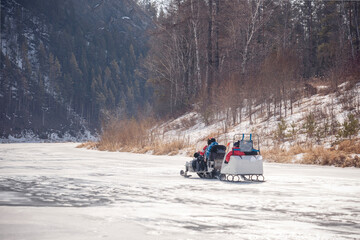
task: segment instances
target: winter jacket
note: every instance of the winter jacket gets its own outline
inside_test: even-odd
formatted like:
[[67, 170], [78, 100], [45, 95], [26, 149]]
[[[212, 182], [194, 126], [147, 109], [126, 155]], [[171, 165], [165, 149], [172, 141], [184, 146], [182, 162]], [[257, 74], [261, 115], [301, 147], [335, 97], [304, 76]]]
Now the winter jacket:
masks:
[[206, 152], [206, 157], [208, 160], [211, 150], [211, 149], [214, 145], [218, 145], [218, 143], [217, 142], [213, 142], [207, 147]]
[[202, 151], [200, 151], [200, 155], [204, 156], [205, 153], [208, 146], [207, 145], [205, 146], [204, 147]]
[[228, 163], [230, 159], [230, 156], [234, 155], [235, 156], [241, 156], [245, 155], [245, 153], [239, 150], [241, 149], [237, 148], [232, 148], [232, 152], [231, 150], [226, 156], [225, 162]]

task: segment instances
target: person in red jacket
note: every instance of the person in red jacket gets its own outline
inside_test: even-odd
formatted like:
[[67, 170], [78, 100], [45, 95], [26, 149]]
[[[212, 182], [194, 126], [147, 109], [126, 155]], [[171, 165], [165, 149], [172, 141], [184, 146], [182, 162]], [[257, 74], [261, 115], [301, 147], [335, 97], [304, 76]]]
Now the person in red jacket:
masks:
[[205, 145], [202, 151], [198, 152], [200, 153], [200, 155], [204, 156], [205, 153], [208, 146], [209, 145]]
[[230, 156], [234, 155], [235, 156], [241, 156], [245, 155], [245, 153], [241, 151], [239, 147], [240, 143], [238, 140], [237, 142], [235, 142], [233, 147], [231, 151], [226, 155], [225, 163], [228, 164], [230, 160]]
[[204, 156], [205, 153], [207, 148], [211, 143], [211, 138], [209, 138], [207, 143], [209, 144], [205, 145], [202, 151], [200, 151], [200, 155]]

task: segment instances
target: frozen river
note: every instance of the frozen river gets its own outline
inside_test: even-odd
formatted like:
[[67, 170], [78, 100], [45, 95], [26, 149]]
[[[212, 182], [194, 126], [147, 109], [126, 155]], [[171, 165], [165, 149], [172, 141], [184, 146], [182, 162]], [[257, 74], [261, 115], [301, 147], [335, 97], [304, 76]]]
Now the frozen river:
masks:
[[17, 239], [77, 239], [204, 239], [360, 239], [360, 169], [264, 163], [265, 183], [231, 183], [196, 178], [185, 179], [178, 174], [188, 157], [157, 156], [125, 153], [102, 152], [75, 148], [75, 143], [30, 143], [28, 144], [0, 144], [0, 239], [6, 240]]

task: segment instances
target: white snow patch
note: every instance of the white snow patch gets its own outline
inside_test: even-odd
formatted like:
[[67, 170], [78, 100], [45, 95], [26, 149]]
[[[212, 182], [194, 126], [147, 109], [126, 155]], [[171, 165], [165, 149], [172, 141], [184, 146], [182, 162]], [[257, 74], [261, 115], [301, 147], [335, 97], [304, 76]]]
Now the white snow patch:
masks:
[[21, 70], [23, 65], [22, 63], [22, 59], [18, 58], [16, 62], [17, 65]]
[[301, 162], [305, 155], [305, 153], [300, 153], [296, 155], [295, 155], [292, 160], [292, 163], [297, 163]]
[[338, 86], [339, 88], [343, 88], [347, 86], [349, 83], [350, 82], [345, 82], [343, 83]]
[[19, 143], [30, 142], [40, 142], [40, 139], [31, 131], [24, 131], [20, 136], [14, 137], [16, 136], [9, 135], [7, 139], [0, 139], [0, 143], [9, 142]]
[[317, 89], [320, 90], [329, 88], [329, 86], [323, 85], [319, 85], [321, 86], [316, 86]]
[[[58, 133], [49, 133], [46, 138], [47, 139], [42, 139], [36, 134], [32, 132], [34, 131], [29, 130], [25, 130], [20, 134], [16, 136], [10, 135], [9, 134], [8, 138], [0, 138], [0, 143], [35, 143], [56, 142], [77, 142], [94, 141], [98, 141], [98, 137], [97, 134], [93, 135], [89, 130], [86, 130], [82, 132], [78, 132], [76, 136], [72, 136], [69, 132], [66, 132], [60, 137]], [[9, 120], [12, 119], [7, 116]]]

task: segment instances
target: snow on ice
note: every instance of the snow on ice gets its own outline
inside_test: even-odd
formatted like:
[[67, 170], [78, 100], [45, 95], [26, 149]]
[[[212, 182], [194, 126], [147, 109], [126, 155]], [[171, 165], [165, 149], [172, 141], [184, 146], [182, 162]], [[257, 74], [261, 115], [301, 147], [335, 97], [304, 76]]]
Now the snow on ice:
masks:
[[76, 143], [20, 143], [18, 144], [0, 144], [0, 239], [170, 239], [345, 239], [357, 239], [360, 235], [360, 169], [301, 165], [264, 163], [265, 183], [233, 183], [201, 179], [196, 177], [188, 179], [180, 176], [179, 171], [190, 158], [177, 156], [159, 156], [114, 152], [104, 152], [74, 148]]

